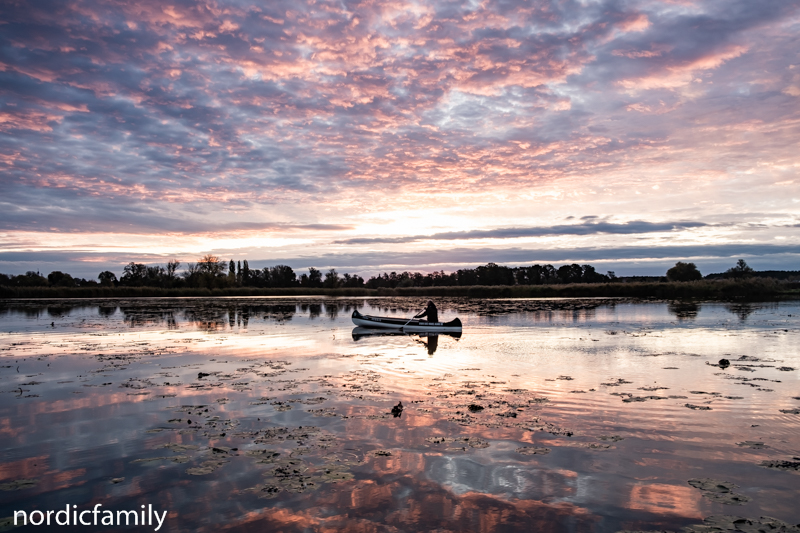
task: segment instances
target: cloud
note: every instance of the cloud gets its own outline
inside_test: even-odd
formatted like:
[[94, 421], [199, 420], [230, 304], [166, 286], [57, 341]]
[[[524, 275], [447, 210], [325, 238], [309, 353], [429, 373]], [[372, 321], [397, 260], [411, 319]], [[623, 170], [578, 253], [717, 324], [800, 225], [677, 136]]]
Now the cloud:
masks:
[[[369, 275], [386, 271], [453, 271], [459, 268], [473, 267], [491, 262], [513, 266], [551, 263], [557, 265], [574, 263], [600, 265], [606, 269], [619, 269], [627, 275], [637, 273], [662, 273], [677, 261], [692, 261], [703, 267], [703, 271], [720, 271], [733, 266], [738, 258], [746, 258], [749, 263], [758, 269], [796, 270], [800, 255], [800, 245], [729, 244], [723, 245], [645, 246], [609, 247], [586, 247], [567, 249], [519, 248], [458, 248], [446, 250], [379, 252], [359, 251], [348, 253], [309, 253], [299, 256], [262, 258], [270, 255], [268, 250], [252, 250], [246, 255], [253, 269], [285, 263], [299, 273], [310, 267], [323, 268], [337, 268], [342, 272], [359, 273]], [[123, 265], [131, 261], [162, 265], [170, 258], [155, 254], [101, 253], [77, 250], [73, 251], [28, 252], [0, 252], [0, 272], [21, 273], [27, 270], [62, 270], [76, 275], [93, 277], [102, 270], [121, 271]], [[222, 254], [223, 259], [241, 257], [241, 254], [228, 255]], [[197, 260], [190, 256], [183, 262]]]
[[[657, 232], [666, 232], [707, 226], [707, 223], [687, 221], [668, 223], [652, 223], [644, 221], [633, 221], [625, 223], [591, 222], [582, 224], [559, 225], [540, 227], [516, 228], [505, 228], [486, 230], [475, 230], [459, 232], [448, 232], [429, 235], [423, 235], [396, 237], [356, 238], [334, 241], [339, 244], [406, 243], [425, 240], [455, 240], [478, 239], [508, 239], [552, 235], [588, 235], [611, 234], [635, 234]], [[581, 219], [591, 220], [598, 217], [592, 216], [586, 216]]]
[[[316, 223], [322, 232], [348, 225], [364, 213], [438, 208], [464, 202], [484, 216], [462, 230], [421, 237], [417, 229], [392, 241], [369, 235], [349, 236], [337, 242], [364, 247], [377, 243], [557, 235], [606, 235], [668, 232], [697, 227], [639, 222], [542, 226], [544, 220], [563, 220], [566, 212], [586, 221], [597, 205], [627, 221], [675, 220], [678, 207], [696, 209], [695, 224], [709, 224], [707, 216], [747, 210], [751, 202], [794, 213], [793, 192], [769, 192], [764, 184], [790, 180], [797, 166], [796, 140], [800, 134], [795, 47], [798, 3], [781, 0], [674, 3], [554, 0], [456, 3], [443, 0], [327, 3], [279, 0], [261, 4], [189, 0], [167, 5], [159, 1], [83, 0], [79, 2], [4, 2], [0, 11], [0, 155], [0, 231], [184, 232], [291, 231]], [[622, 198], [626, 193], [661, 183], [664, 194], [647, 202]], [[506, 213], [506, 205], [515, 197], [531, 198], [526, 215]], [[726, 197], [708, 210], [709, 194]], [[700, 186], [716, 181], [713, 194]]]
[[350, 254], [328, 254], [319, 256], [275, 259], [275, 261], [303, 268], [310, 266], [324, 266], [357, 268], [361, 266], [382, 269], [438, 269], [436, 265], [476, 265], [494, 262], [501, 264], [570, 263], [604, 262], [624, 262], [648, 260], [684, 260], [749, 257], [764, 257], [790, 254], [796, 259], [800, 253], [800, 246], [792, 245], [713, 245], [709, 246], [688, 245], [684, 246], [627, 247], [556, 249], [529, 249], [516, 247], [504, 249], [486, 248], [459, 248], [448, 250], [441, 250], [398, 252], [358, 252]]

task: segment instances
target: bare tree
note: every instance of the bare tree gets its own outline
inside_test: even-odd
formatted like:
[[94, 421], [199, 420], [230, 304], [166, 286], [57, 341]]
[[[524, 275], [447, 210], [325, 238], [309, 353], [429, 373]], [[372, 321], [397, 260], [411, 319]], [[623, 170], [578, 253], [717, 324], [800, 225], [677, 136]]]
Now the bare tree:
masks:
[[167, 275], [169, 279], [174, 279], [177, 270], [182, 263], [177, 259], [173, 259], [168, 261], [166, 271], [167, 271]]
[[225, 272], [225, 264], [218, 257], [211, 254], [206, 254], [197, 264], [198, 269], [202, 272], [216, 276]]

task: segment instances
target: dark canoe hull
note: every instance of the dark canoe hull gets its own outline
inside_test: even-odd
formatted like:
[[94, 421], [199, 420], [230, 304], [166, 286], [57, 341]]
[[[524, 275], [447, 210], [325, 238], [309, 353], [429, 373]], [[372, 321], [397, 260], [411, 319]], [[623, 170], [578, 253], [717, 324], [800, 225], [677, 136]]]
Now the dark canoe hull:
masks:
[[416, 319], [409, 320], [404, 318], [386, 317], [379, 317], [367, 315], [363, 315], [356, 310], [352, 315], [352, 320], [356, 326], [379, 329], [396, 330], [402, 329], [405, 332], [462, 332], [462, 326], [461, 321], [457, 318], [448, 322], [429, 322]]
[[368, 328], [359, 326], [352, 329], [352, 337], [355, 342], [364, 338], [379, 336], [409, 336], [413, 335], [420, 338], [427, 338], [442, 335], [458, 339], [462, 336], [462, 331], [441, 331], [441, 330], [409, 332], [394, 328], [390, 329], [386, 328]]

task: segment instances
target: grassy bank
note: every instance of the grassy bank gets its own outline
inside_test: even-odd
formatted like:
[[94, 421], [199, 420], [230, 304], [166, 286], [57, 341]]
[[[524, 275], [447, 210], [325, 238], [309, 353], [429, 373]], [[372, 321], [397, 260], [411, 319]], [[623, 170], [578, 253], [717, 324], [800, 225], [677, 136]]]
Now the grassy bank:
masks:
[[539, 285], [448, 287], [379, 289], [378, 294], [382, 296], [420, 296], [532, 298], [561, 297], [614, 297], [670, 299], [687, 298], [717, 300], [769, 300], [785, 298], [800, 298], [800, 284], [781, 282], [770, 279], [751, 278], [744, 280], [724, 280], [714, 281], [704, 280], [689, 282], [655, 282]]
[[649, 282], [547, 285], [483, 286], [406, 287], [374, 289], [356, 288], [323, 289], [301, 288], [253, 288], [247, 287], [220, 289], [168, 289], [143, 287], [0, 287], [0, 298], [125, 298], [148, 297], [224, 297], [247, 296], [399, 296], [434, 297], [520, 298], [573, 297], [616, 297], [670, 299], [690, 298], [712, 300], [769, 300], [789, 298], [800, 298], [800, 284], [761, 278], [750, 278], [743, 280], [703, 280], [691, 282]]

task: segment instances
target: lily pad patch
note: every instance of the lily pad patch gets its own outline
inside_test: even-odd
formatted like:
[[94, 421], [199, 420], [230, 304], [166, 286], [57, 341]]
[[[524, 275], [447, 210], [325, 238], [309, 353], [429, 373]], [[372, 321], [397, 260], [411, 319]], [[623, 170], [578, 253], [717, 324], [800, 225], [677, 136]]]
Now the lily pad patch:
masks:
[[689, 480], [688, 484], [701, 490], [704, 497], [712, 501], [728, 505], [742, 505], [750, 501], [750, 497], [734, 493], [733, 490], [739, 486], [731, 482], [707, 478], [695, 478]]
[[551, 449], [544, 447], [521, 447], [514, 450], [518, 453], [522, 455], [545, 455], [550, 453]]
[[35, 479], [21, 479], [9, 482], [0, 484], [0, 490], [5, 491], [14, 491], [27, 489], [35, 487], [39, 481]]

